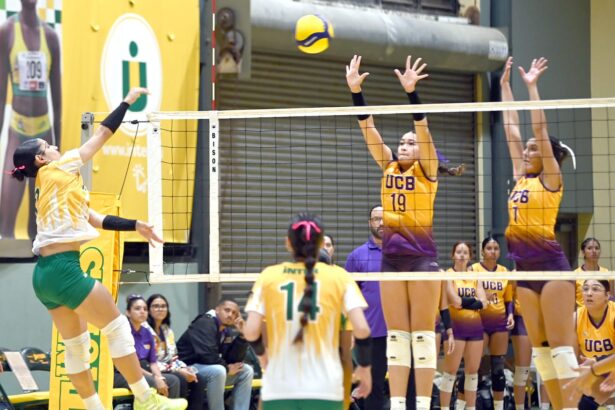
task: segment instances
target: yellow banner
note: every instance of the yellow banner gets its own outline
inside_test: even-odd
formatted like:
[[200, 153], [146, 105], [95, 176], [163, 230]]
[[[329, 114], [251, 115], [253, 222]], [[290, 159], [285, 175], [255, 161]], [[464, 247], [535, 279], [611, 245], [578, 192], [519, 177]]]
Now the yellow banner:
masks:
[[[87, 243], [82, 246], [80, 260], [82, 270], [111, 290], [114, 298], [117, 300], [118, 278], [121, 268], [121, 257], [119, 250], [123, 248], [120, 233], [113, 231], [100, 230], [101, 235], [96, 239]], [[65, 372], [64, 365], [64, 344], [55, 326], [53, 326], [52, 333], [49, 410], [85, 409], [84, 405]], [[112, 408], [113, 380], [113, 366], [106, 340], [101, 340], [101, 331], [89, 324], [88, 329], [91, 339], [91, 356], [90, 365], [95, 386], [105, 408]], [[90, 197], [90, 204], [92, 208], [103, 214], [119, 215], [119, 204], [115, 195], [98, 193], [92, 193]]]
[[[106, 113], [114, 109], [132, 86], [142, 86], [150, 89], [150, 95], [143, 97], [131, 106], [126, 118], [145, 121], [147, 112], [166, 110], [196, 110], [198, 106], [199, 66], [199, 0], [158, 1], [154, 3], [147, 1], [90, 0], [63, 2], [63, 99], [66, 103], [63, 114], [63, 151], [80, 145], [79, 123], [82, 113], [88, 111], [97, 113], [95, 121], [102, 121]], [[147, 220], [147, 170], [146, 123], [124, 124], [93, 160], [92, 191], [121, 193], [123, 216]], [[170, 131], [162, 134], [168, 146], [173, 145], [169, 137], [183, 138], [173, 146], [191, 147], [173, 150], [173, 160], [182, 165], [172, 168], [174, 184], [165, 185], [164, 196], [175, 198], [170, 205], [182, 211], [182, 223], [189, 226], [191, 218], [194, 168], [196, 153], [196, 125], [176, 121], [162, 126]], [[186, 242], [186, 233], [179, 232], [177, 237], [164, 236], [170, 242]], [[135, 232], [126, 235], [127, 241], [143, 241]], [[190, 130], [186, 141], [181, 131]], [[164, 223], [169, 226], [173, 221], [169, 220]]]
[[[198, 106], [200, 37], [198, 0], [151, 1], [131, 0], [45, 0], [32, 5], [14, 0], [0, 0], [0, 26], [10, 26], [11, 34], [17, 30], [15, 23], [36, 14], [46, 24], [45, 41], [36, 59], [44, 68], [34, 80], [11, 77], [0, 78], [0, 92], [6, 83], [8, 98], [0, 102], [0, 167], [9, 172], [12, 168], [12, 151], [19, 142], [22, 128], [34, 130], [30, 134], [46, 139], [50, 144], [58, 141], [62, 151], [81, 146], [80, 125], [82, 112], [94, 112], [98, 123], [120, 103], [131, 86], [146, 86], [152, 93], [132, 105], [126, 118], [145, 120], [145, 113], [153, 111], [197, 110]], [[92, 191], [120, 193], [126, 217], [147, 220], [147, 202], [146, 123], [124, 125], [93, 160]], [[165, 154], [172, 154], [175, 167], [166, 162], [165, 178], [172, 175], [174, 183], [163, 183], [165, 226], [175, 228], [164, 231], [167, 242], [186, 242], [191, 221], [196, 149], [196, 121], [162, 123], [164, 145], [174, 149], [165, 149]], [[24, 184], [9, 178], [2, 172], [0, 178], [5, 187], [0, 195], [0, 237], [4, 240], [33, 238], [35, 233], [32, 198]], [[14, 51], [11, 56], [28, 51], [26, 44], [18, 34], [14, 43], [6, 46]], [[12, 104], [17, 97], [23, 111], [20, 122], [13, 112]], [[142, 241], [136, 233], [126, 234], [126, 241]], [[167, 213], [171, 208], [179, 215], [173, 218]], [[18, 59], [12, 57], [11, 65], [17, 67]], [[23, 248], [32, 245], [27, 241], [23, 241]], [[45, 122], [37, 121], [43, 115]]]

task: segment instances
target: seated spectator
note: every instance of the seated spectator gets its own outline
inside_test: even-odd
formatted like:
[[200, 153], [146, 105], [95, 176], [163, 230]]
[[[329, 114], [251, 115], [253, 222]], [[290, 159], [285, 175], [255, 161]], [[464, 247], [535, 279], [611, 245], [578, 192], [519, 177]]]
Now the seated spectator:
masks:
[[180, 397], [186, 398], [188, 394], [188, 383], [196, 382], [197, 378], [196, 373], [182, 361], [178, 359], [177, 350], [174, 333], [170, 326], [171, 324], [170, 320], [171, 316], [169, 304], [166, 298], [160, 294], [154, 294], [147, 299], [148, 315], [147, 321], [143, 325], [151, 332], [154, 337], [158, 362], [158, 366], [164, 376], [168, 373], [174, 374], [178, 379], [180, 384], [179, 391]]
[[230, 299], [222, 299], [217, 305], [215, 309], [196, 317], [178, 341], [177, 346], [179, 359], [198, 370], [196, 386], [192, 388], [189, 397], [189, 410], [202, 410], [206, 391], [207, 402], [209, 410], [224, 410], [224, 397], [225, 385], [233, 385], [232, 396], [233, 404], [231, 410], [248, 410], [251, 398], [251, 387], [253, 376], [253, 370], [251, 366], [243, 363], [246, 353], [248, 343], [243, 336], [244, 321], [241, 317], [237, 303]]
[[[156, 388], [159, 394], [173, 398], [179, 398], [179, 380], [176, 375], [168, 373], [163, 376], [158, 366], [154, 339], [150, 331], [142, 325], [147, 321], [148, 314], [146, 302], [142, 296], [138, 295], [130, 295], [127, 299], [127, 303], [126, 314], [129, 320], [133, 337], [135, 341], [135, 348], [145, 379], [150, 386]], [[114, 377], [114, 388], [129, 388], [127, 381], [116, 369]]]

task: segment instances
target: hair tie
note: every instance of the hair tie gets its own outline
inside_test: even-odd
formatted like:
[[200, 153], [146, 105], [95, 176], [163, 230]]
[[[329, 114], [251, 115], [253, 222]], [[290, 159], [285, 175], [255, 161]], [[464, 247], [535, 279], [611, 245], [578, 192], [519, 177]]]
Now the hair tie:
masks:
[[560, 146], [568, 151], [571, 156], [573, 164], [573, 169], [576, 170], [576, 157], [574, 151], [567, 145], [560, 141]]
[[16, 167], [10, 171], [9, 172], [5, 171], [6, 174], [14, 176], [18, 171], [22, 171], [26, 169], [26, 166], [24, 165], [20, 165], [22, 166]]
[[303, 226], [305, 228], [306, 234], [306, 239], [309, 241], [311, 238], [311, 228], [315, 228], [314, 229], [317, 233], [321, 233], [321, 230], [315, 222], [311, 221], [304, 221], [306, 220], [295, 223], [291, 227], [294, 231]]

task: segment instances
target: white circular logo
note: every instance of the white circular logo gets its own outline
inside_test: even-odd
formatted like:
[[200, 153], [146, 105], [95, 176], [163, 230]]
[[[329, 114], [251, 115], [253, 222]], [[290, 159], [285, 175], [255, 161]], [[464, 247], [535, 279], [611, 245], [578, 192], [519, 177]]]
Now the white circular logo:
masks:
[[[154, 30], [142, 16], [130, 13], [120, 16], [110, 29], [104, 46], [101, 61], [101, 81], [106, 102], [110, 111], [117, 107], [132, 87], [147, 87], [151, 94], [142, 96], [130, 108], [124, 120], [132, 120], [147, 121], [146, 114], [153, 111], [159, 111], [162, 98], [162, 64], [159, 46]], [[135, 135], [137, 129], [140, 136], [146, 132], [146, 127], [142, 124], [123, 124], [122, 131], [129, 135]]]

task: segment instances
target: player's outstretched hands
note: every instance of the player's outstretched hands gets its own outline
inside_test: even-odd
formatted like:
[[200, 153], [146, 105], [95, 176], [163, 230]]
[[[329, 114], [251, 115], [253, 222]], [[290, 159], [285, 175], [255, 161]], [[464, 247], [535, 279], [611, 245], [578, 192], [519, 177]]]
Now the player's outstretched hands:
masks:
[[589, 392], [593, 383], [594, 383], [597, 378], [593, 375], [590, 366], [580, 366], [578, 369], [572, 369], [578, 372], [578, 376], [570, 381], [564, 385], [565, 394], [568, 394], [570, 400], [576, 403], [580, 400], [581, 396], [585, 391]]
[[354, 372], [355, 376], [358, 381], [358, 386], [354, 389], [352, 393], [352, 397], [357, 398], [364, 398], [368, 397], [371, 391], [372, 386], [371, 371], [371, 366], [358, 366]]
[[360, 65], [361, 63], [361, 56], [354, 55], [350, 62], [346, 67], [346, 75], [347, 83], [352, 93], [356, 93], [361, 92], [361, 86], [364, 80], [369, 74], [368, 72], [364, 72], [363, 74], [359, 74]]
[[429, 76], [426, 74], [421, 74], [427, 65], [424, 63], [421, 65], [422, 58], [417, 58], [413, 64], [411, 64], [411, 56], [408, 56], [406, 60], [406, 65], [405, 70], [403, 74], [396, 68], [394, 71], [398, 78], [405, 91], [408, 93], [415, 91], [416, 85], [419, 81]]
[[548, 69], [547, 65], [548, 61], [545, 57], [541, 57], [538, 59], [533, 59], [530, 69], [526, 72], [522, 67], [519, 67], [519, 71], [522, 78], [528, 87], [536, 85], [540, 76]]
[[502, 86], [511, 84], [510, 83], [510, 76], [511, 70], [513, 63], [513, 57], [509, 56], [505, 64], [503, 73], [502, 74], [500, 80], [500, 85]]
[[141, 95], [145, 94], [149, 94], [149, 92], [146, 88], [140, 87], [133, 87], [126, 96], [123, 101], [129, 104], [130, 105], [134, 103]]
[[138, 220], [136, 224], [136, 231], [148, 241], [152, 247], [155, 247], [155, 242], [164, 243], [163, 239], [154, 231], [154, 225]]

